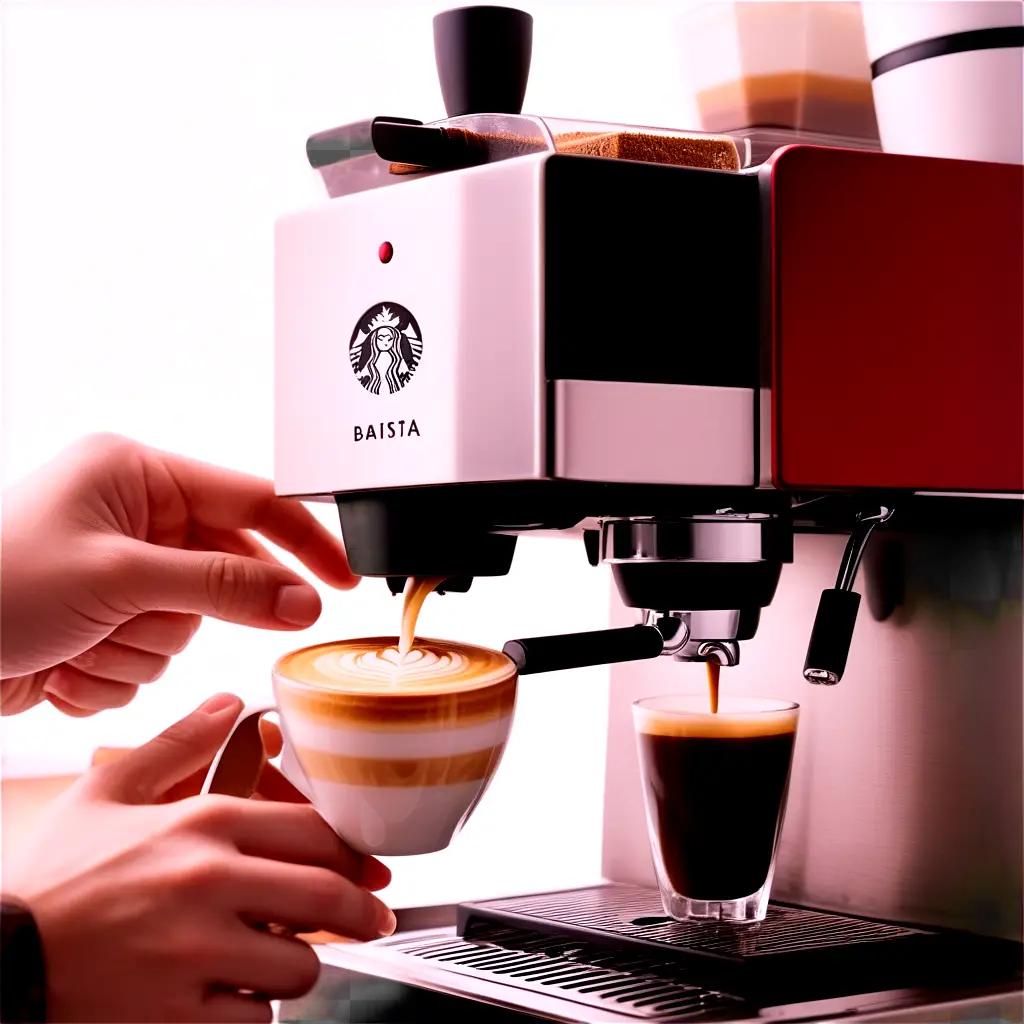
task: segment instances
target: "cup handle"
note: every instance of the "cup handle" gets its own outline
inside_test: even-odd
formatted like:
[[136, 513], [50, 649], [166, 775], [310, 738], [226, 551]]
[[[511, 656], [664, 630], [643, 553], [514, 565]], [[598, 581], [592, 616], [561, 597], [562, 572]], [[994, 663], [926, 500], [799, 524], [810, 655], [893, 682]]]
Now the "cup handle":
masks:
[[[276, 710], [274, 704], [259, 706], [247, 706], [242, 709], [227, 739], [212, 762], [200, 792], [249, 798], [254, 792], [266, 760], [259, 724], [264, 714]], [[311, 788], [285, 734], [281, 765], [282, 773], [307, 799], [311, 799]]]

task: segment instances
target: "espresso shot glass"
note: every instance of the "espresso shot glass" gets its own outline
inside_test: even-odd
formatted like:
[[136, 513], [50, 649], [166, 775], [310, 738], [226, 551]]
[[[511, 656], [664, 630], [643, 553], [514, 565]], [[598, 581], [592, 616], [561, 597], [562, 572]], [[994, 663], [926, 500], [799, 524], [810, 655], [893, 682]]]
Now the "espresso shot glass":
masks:
[[717, 713], [710, 713], [707, 696], [666, 695], [639, 700], [632, 705], [652, 855], [665, 913], [680, 921], [758, 922], [766, 916], [777, 846], [783, 819], [799, 711], [796, 703], [760, 698], [722, 697]]

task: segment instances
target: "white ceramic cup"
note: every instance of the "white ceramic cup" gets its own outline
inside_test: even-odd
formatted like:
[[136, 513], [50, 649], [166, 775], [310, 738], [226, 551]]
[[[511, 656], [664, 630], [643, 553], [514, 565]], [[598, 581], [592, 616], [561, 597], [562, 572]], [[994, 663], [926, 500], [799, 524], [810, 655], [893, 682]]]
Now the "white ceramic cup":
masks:
[[1024, 5], [1018, 0], [866, 0], [864, 7], [865, 36], [872, 67], [875, 108], [883, 150], [896, 153], [1009, 163], [1024, 163]]
[[209, 771], [204, 791], [249, 795], [264, 758], [258, 727], [260, 716], [273, 709], [279, 713], [283, 742], [281, 771], [309, 800], [331, 827], [355, 850], [374, 855], [408, 855], [434, 852], [447, 846], [475, 808], [498, 766], [511, 727], [517, 687], [516, 667], [504, 654], [481, 647], [417, 638], [417, 650], [440, 658], [463, 659], [465, 671], [439, 676], [434, 687], [428, 679], [404, 684], [397, 674], [368, 687], [366, 677], [346, 678], [344, 666], [335, 663], [346, 651], [387, 649], [397, 638], [370, 638], [319, 645], [293, 652], [276, 661], [272, 675], [275, 705], [243, 709], [232, 733]]

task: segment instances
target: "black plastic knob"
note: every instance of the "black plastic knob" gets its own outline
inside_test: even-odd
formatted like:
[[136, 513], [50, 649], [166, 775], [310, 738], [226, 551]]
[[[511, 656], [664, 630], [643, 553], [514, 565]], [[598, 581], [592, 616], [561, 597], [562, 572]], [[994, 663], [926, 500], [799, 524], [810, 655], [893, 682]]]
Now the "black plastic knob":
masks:
[[446, 110], [450, 117], [473, 113], [521, 113], [531, 61], [533, 22], [532, 16], [517, 9], [494, 6], [474, 6], [455, 9], [438, 14], [433, 20], [436, 64]]
[[840, 682], [846, 667], [861, 598], [859, 594], [848, 590], [827, 589], [822, 592], [809, 643], [804, 669], [804, 677], [814, 684], [833, 685]]

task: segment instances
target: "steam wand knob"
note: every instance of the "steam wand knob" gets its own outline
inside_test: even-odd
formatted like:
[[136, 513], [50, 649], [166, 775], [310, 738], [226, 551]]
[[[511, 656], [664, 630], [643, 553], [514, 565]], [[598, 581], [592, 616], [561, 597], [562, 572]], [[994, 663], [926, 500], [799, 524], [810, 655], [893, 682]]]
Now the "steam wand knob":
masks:
[[810, 639], [803, 674], [808, 682], [823, 685], [834, 685], [839, 682], [846, 668], [861, 597], [852, 588], [868, 541], [875, 528], [889, 520], [895, 510], [882, 505], [876, 514], [859, 514], [846, 546], [835, 588], [822, 591]]

